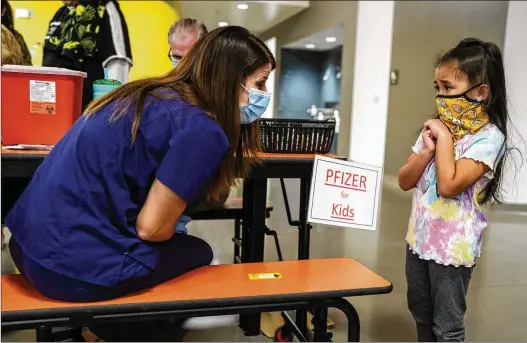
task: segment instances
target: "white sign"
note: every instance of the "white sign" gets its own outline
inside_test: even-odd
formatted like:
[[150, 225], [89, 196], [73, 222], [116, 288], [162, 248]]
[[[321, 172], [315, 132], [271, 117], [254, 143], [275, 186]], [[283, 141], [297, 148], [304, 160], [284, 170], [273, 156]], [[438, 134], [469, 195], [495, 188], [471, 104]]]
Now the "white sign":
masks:
[[56, 103], [56, 83], [51, 81], [40, 81], [30, 80], [30, 102], [37, 102]]
[[367, 166], [352, 162], [339, 160], [320, 156], [315, 156], [308, 211], [308, 222], [363, 229], [375, 230], [377, 225], [377, 216], [380, 198], [382, 168]]

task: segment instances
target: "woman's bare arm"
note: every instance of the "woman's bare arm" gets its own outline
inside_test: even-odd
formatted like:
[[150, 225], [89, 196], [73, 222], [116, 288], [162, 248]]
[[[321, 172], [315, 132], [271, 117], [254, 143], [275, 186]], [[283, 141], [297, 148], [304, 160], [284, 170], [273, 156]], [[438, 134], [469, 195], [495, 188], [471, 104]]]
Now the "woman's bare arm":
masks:
[[187, 205], [179, 196], [157, 179], [155, 179], [149, 192], [145, 203], [139, 214], [136, 226], [137, 234], [141, 240], [153, 242], [162, 242], [168, 240], [173, 236], [176, 224], [179, 218], [185, 209]]

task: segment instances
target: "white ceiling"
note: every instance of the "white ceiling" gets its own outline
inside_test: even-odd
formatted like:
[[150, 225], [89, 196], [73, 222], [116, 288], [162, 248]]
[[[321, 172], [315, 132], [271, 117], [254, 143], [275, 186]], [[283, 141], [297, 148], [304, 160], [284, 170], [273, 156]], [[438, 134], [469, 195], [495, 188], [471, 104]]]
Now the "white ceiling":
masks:
[[[219, 22], [226, 22], [230, 25], [238, 25], [246, 28], [253, 33], [257, 35], [298, 13], [309, 7], [309, 1], [179, 1], [180, 12], [181, 17], [189, 17], [201, 20], [205, 23], [209, 31], [217, 28]], [[249, 9], [241, 10], [237, 8], [237, 4], [247, 4]]]
[[[305, 37], [296, 41], [283, 46], [283, 48], [290, 49], [304, 50], [323, 51], [329, 50], [337, 47], [342, 45], [343, 39], [343, 26], [344, 25], [340, 24], [319, 32], [307, 37]], [[334, 42], [327, 42], [326, 39], [328, 37], [332, 37], [337, 40]], [[316, 46], [310, 49], [306, 48], [306, 44], [312, 44]]]

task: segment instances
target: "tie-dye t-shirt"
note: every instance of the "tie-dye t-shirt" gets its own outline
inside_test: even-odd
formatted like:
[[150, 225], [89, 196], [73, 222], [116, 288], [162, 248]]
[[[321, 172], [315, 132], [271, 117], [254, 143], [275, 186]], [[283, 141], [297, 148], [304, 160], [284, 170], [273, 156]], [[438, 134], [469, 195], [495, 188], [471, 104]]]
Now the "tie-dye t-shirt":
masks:
[[[472, 267], [475, 262], [475, 258], [480, 256], [483, 230], [487, 225], [487, 221], [477, 200], [486, 186], [493, 177], [493, 171], [503, 155], [504, 149], [504, 136], [495, 125], [489, 123], [474, 135], [468, 134], [455, 143], [455, 160], [466, 158], [484, 163], [489, 167], [488, 171], [473, 185], [457, 197], [452, 199], [440, 197], [437, 186], [435, 159], [431, 161], [420, 178], [414, 191], [411, 215], [406, 240], [411, 250], [424, 260], [432, 260], [440, 264], [447, 265]], [[425, 147], [421, 135], [412, 149], [417, 154]]]

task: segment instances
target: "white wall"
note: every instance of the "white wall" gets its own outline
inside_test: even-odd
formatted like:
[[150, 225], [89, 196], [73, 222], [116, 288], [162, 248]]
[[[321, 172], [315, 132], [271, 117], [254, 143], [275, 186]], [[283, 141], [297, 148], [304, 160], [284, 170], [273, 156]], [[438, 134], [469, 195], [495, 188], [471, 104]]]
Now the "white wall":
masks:
[[[272, 93], [272, 97], [268, 107], [262, 116], [262, 118], [275, 118], [274, 108], [275, 86], [275, 71], [272, 71], [269, 76], [267, 83], [266, 81], [267, 90]], [[276, 37], [273, 37], [265, 41], [265, 43], [268, 47], [275, 58], [276, 58]]]
[[[273, 94], [269, 104], [266, 110], [262, 116], [262, 118], [275, 118], [276, 116], [274, 110], [275, 87], [275, 76], [276, 72], [274, 69], [270, 74], [268, 79], [266, 83], [267, 91]], [[277, 58], [276, 50], [277, 42], [276, 36], [265, 41], [265, 43], [268, 47], [276, 60]], [[271, 187], [270, 182], [268, 182], [267, 189], [267, 202], [269, 202], [271, 197]]]
[[384, 184], [389, 189], [411, 197], [412, 193], [400, 191], [396, 175], [411, 153], [411, 148], [418, 136], [419, 130], [425, 121], [431, 118], [436, 110], [435, 97], [435, 90], [433, 86], [434, 67], [438, 57], [457, 45], [462, 38], [477, 37], [485, 41], [493, 42], [503, 50], [508, 7], [508, 1], [395, 1], [394, 26], [392, 46], [391, 68], [399, 71], [398, 84], [390, 86], [384, 167]]
[[389, 78], [392, 50], [393, 22], [395, 1], [359, 1], [358, 5], [353, 88], [353, 97], [350, 142], [350, 159], [356, 162], [374, 166], [383, 166], [385, 151], [386, 127], [388, 114]]
[[[515, 128], [511, 128], [509, 131], [512, 136], [511, 142], [513, 146], [519, 149], [522, 154], [523, 166], [519, 169], [521, 162], [520, 157], [516, 155], [509, 159], [509, 164], [504, 168], [508, 172], [504, 179], [504, 189], [506, 193], [504, 202], [514, 204], [527, 204], [527, 150], [525, 146], [527, 143], [527, 67], [524, 62], [527, 61], [527, 2], [521, 1], [509, 1], [509, 5], [504, 48], [504, 58], [507, 86], [507, 90], [510, 101], [510, 114], [512, 123]], [[524, 139], [520, 139], [519, 134]]]

